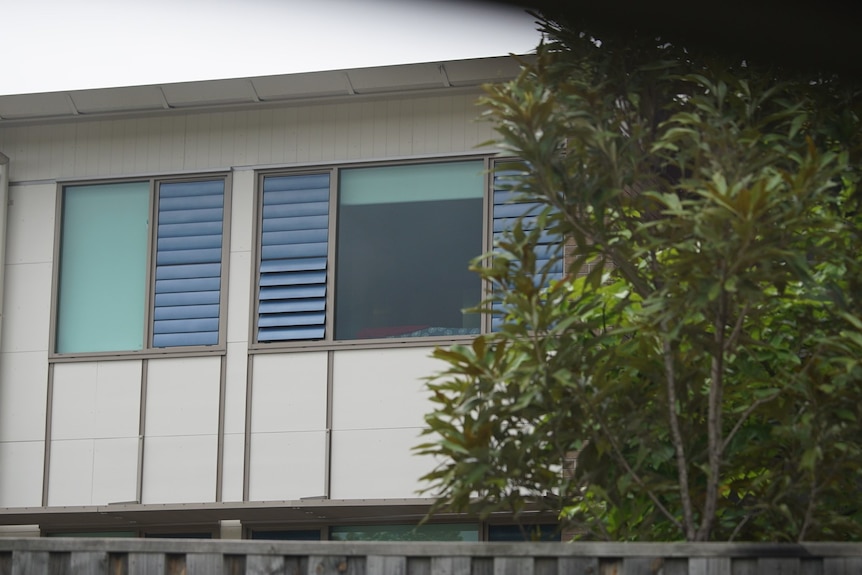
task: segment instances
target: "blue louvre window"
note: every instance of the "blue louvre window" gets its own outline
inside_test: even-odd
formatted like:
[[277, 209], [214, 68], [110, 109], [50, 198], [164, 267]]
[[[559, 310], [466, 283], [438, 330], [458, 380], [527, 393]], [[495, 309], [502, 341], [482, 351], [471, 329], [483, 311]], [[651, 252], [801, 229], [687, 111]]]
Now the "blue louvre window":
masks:
[[212, 345], [218, 344], [224, 208], [224, 180], [167, 183], [161, 184], [159, 191], [153, 336], [153, 347]]
[[[499, 170], [495, 172], [493, 182], [493, 240], [495, 244], [520, 218], [524, 231], [536, 230], [536, 217], [544, 207], [541, 203], [518, 201], [519, 192], [513, 191], [514, 178], [519, 172]], [[536, 267], [537, 272], [545, 271], [544, 276], [537, 276], [536, 281], [547, 285], [550, 281], [563, 279], [564, 259], [558, 256], [562, 245], [559, 236], [543, 230], [535, 248], [537, 258]], [[492, 317], [492, 330], [497, 331], [504, 320], [499, 314]], [[499, 304], [495, 304], [495, 310], [500, 310]]]
[[258, 320], [258, 342], [324, 339], [325, 330], [330, 174], [306, 174], [264, 178]]

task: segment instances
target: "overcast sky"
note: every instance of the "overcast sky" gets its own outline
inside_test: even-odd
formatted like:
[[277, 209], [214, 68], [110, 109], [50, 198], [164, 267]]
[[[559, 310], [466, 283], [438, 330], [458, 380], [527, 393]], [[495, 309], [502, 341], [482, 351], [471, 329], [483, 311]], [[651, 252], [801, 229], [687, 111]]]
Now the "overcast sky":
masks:
[[469, 0], [0, 0], [0, 95], [290, 73], [493, 56], [532, 51], [540, 39], [532, 17], [516, 7]]

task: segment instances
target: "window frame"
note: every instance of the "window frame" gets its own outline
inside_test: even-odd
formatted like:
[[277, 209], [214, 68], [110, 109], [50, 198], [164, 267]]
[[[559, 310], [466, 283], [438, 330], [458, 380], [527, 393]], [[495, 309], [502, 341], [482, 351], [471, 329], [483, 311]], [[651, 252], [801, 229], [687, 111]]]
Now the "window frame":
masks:
[[[249, 339], [249, 352], [258, 353], [310, 350], [397, 348], [416, 347], [429, 347], [443, 343], [471, 341], [478, 334], [435, 336], [373, 338], [335, 340], [335, 307], [337, 275], [337, 248], [338, 210], [340, 171], [346, 169], [404, 166], [427, 164], [440, 164], [469, 161], [481, 161], [483, 182], [482, 196], [481, 247], [476, 256], [486, 253], [490, 248], [493, 229], [490, 211], [493, 207], [493, 176], [491, 170], [495, 162], [499, 161], [495, 155], [486, 153], [400, 158], [393, 160], [366, 160], [258, 170], [255, 174], [252, 269], [250, 306]], [[263, 214], [263, 193], [264, 179], [268, 177], [311, 175], [316, 174], [329, 174], [329, 214], [327, 240], [327, 263], [324, 338], [319, 340], [298, 340], [263, 342], [258, 340]], [[490, 319], [482, 315], [479, 334], [489, 333]], [[487, 288], [482, 282], [481, 293], [484, 298]]]
[[[227, 313], [232, 195], [232, 172], [224, 170], [170, 175], [145, 175], [133, 177], [68, 180], [58, 181], [56, 190], [51, 293], [48, 360], [55, 363], [64, 362], [139, 358], [196, 356], [217, 354], [222, 356], [226, 350]], [[149, 183], [149, 204], [146, 248], [145, 295], [142, 340], [142, 349], [136, 350], [73, 352], [57, 352], [59, 300], [65, 192], [67, 188], [122, 184], [127, 183]], [[156, 267], [156, 254], [158, 243], [158, 210], [160, 185], [167, 184], [223, 180], [224, 186], [221, 243], [221, 262], [219, 290], [218, 344], [162, 347], [153, 347]]]

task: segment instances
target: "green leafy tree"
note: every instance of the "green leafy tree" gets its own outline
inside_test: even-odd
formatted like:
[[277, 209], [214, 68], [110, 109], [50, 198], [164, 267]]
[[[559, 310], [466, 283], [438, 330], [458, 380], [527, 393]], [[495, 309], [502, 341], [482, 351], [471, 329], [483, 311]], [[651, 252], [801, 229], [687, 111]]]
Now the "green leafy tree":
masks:
[[[538, 226], [517, 225], [472, 267], [490, 287], [481, 312], [503, 309], [503, 327], [466, 345], [436, 350], [446, 369], [428, 382], [435, 410], [427, 415], [426, 442], [416, 450], [437, 457], [440, 465], [425, 477], [438, 506], [488, 515], [499, 510], [518, 513], [535, 504], [558, 511], [563, 522], [586, 538], [621, 540], [859, 540], [862, 536], [862, 266], [860, 262], [860, 99], [853, 86], [834, 77], [804, 77], [689, 51], [653, 38], [595, 36], [546, 17], [540, 23], [547, 39], [514, 82], [489, 87], [483, 103], [499, 135], [499, 145], [517, 159], [504, 168], [518, 172], [511, 185], [519, 200], [544, 205]], [[534, 250], [543, 228], [558, 235], [567, 274], [562, 281], [547, 281], [550, 267], [537, 260]]]

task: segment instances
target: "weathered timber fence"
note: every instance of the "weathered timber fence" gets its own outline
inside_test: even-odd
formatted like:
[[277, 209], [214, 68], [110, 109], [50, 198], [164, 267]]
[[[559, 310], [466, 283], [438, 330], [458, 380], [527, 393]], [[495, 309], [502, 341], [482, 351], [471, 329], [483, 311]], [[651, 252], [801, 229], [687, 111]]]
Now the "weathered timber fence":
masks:
[[231, 540], [106, 539], [74, 538], [0, 539], [0, 575], [424, 575], [805, 575], [862, 575], [862, 544], [838, 543], [784, 544], [594, 543], [453, 543], [299, 542]]

